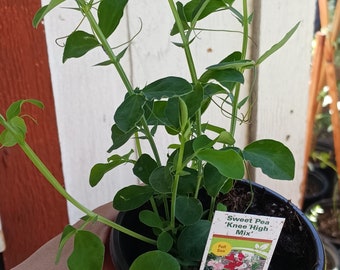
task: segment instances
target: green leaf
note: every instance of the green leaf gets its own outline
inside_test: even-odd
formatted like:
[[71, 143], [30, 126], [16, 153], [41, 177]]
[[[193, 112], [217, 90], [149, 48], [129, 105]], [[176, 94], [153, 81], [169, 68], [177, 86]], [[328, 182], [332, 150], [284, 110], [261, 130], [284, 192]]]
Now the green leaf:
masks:
[[143, 116], [144, 113], [143, 106], [145, 104], [145, 100], [143, 96], [141, 95], [132, 95], [128, 97], [123, 101], [123, 102], [117, 109], [114, 116], [114, 119], [119, 129], [124, 132], [128, 132], [137, 126], [138, 122], [140, 121]]
[[17, 116], [12, 118], [8, 121], [11, 125], [16, 131], [20, 141], [24, 141], [26, 135], [27, 129], [25, 122], [21, 117], [20, 117]]
[[166, 102], [168, 101], [159, 100], [161, 101], [155, 101], [154, 100], [153, 105], [151, 110], [152, 112], [147, 120], [149, 125], [170, 125], [170, 123], [168, 123], [168, 120], [165, 115], [165, 110], [168, 103]]
[[114, 155], [109, 158], [110, 163], [99, 163], [93, 166], [91, 170], [89, 178], [89, 182], [92, 188], [98, 184], [105, 174], [118, 166], [127, 162], [129, 162], [129, 156], [133, 153], [132, 149], [129, 153], [123, 156], [118, 155]]
[[193, 117], [200, 108], [203, 100], [203, 95], [204, 91], [202, 86], [201, 84], [197, 84], [193, 89], [194, 90], [190, 93], [181, 97], [183, 99], [187, 106], [188, 110], [188, 114], [189, 118]]
[[128, 47], [126, 47], [126, 48], [121, 51], [121, 52], [117, 54], [117, 61], [119, 62], [125, 54], [126, 50], [127, 52]]
[[64, 247], [66, 243], [71, 237], [75, 235], [77, 231], [74, 227], [70, 225], [66, 225], [63, 231], [60, 242], [58, 248], [57, 254], [55, 262], [57, 263], [59, 262], [63, 247]]
[[[197, 0], [192, 0], [185, 5], [184, 9], [185, 9], [186, 16], [190, 22], [191, 21], [192, 21], [201, 7], [204, 2], [205, 1]], [[220, 8], [225, 7], [227, 7], [226, 6], [223, 0], [213, 0], [215, 1], [210, 1], [208, 5], [203, 10], [198, 18], [198, 20], [200, 20], [206, 17]]]
[[203, 213], [203, 208], [201, 202], [197, 199], [193, 197], [182, 196], [178, 196], [176, 200], [176, 204], [175, 215], [178, 220], [184, 225], [191, 225], [197, 222], [201, 217]]
[[234, 14], [235, 18], [241, 23], [242, 26], [243, 24], [243, 15], [236, 9], [232, 7], [229, 7], [230, 11]]
[[194, 139], [193, 144], [193, 148], [195, 152], [197, 152], [203, 149], [206, 149], [212, 147], [214, 145], [214, 141], [209, 138], [205, 135], [201, 135]]
[[113, 203], [113, 207], [118, 210], [121, 211], [127, 211], [135, 209], [141, 206], [148, 201], [155, 191], [149, 186], [133, 185], [129, 185], [131, 186], [125, 187], [117, 192], [114, 198]]
[[217, 197], [220, 191], [227, 181], [227, 178], [220, 173], [217, 169], [217, 168], [212, 165], [208, 163], [207, 163], [204, 168], [204, 186], [207, 191], [208, 195], [212, 197]]
[[1, 146], [6, 147], [11, 147], [17, 144], [17, 140], [16, 139], [13, 135], [12, 133], [7, 130], [5, 130], [1, 132], [0, 137], [0, 148]]
[[67, 59], [74, 58], [78, 58], [84, 55], [89, 51], [101, 45], [100, 44], [94, 35], [87, 33], [83, 31], [75, 31], [71, 33], [71, 35], [67, 38], [66, 42], [63, 55], [63, 64]]
[[[242, 61], [241, 56], [242, 58], [242, 53], [239, 51], [234, 51], [234, 52], [230, 54], [219, 62], [218, 64], [213, 66], [213, 67], [216, 66], [222, 65], [221, 66], [225, 65], [229, 65], [231, 63], [237, 63], [240, 61]], [[204, 73], [202, 75], [200, 79], [199, 79], [200, 81], [205, 83], [209, 81], [210, 79], [214, 79], [210, 76], [212, 76], [214, 69], [210, 70], [209, 71], [209, 67], [208, 66], [208, 70]], [[241, 72], [242, 78], [243, 76]], [[234, 70], [236, 69], [231, 69]]]
[[96, 66], [107, 66], [112, 64], [114, 63], [110, 60], [106, 60], [106, 61], [101, 62], [95, 65]]
[[226, 205], [222, 204], [223, 203], [218, 203], [216, 207], [217, 212], [218, 211], [220, 211], [224, 212], [228, 210]]
[[209, 70], [204, 73], [200, 79], [201, 82], [206, 82], [210, 80], [214, 80], [218, 81], [221, 85], [229, 89], [230, 90], [232, 90], [234, 86], [234, 83], [239, 83], [243, 84], [244, 83], [244, 79], [243, 75], [240, 71], [233, 69], [227, 69], [223, 70]]
[[[191, 159], [192, 161], [194, 157], [193, 142], [193, 140], [190, 140], [185, 143], [184, 151], [183, 156], [183, 160], [184, 160], [183, 164], [185, 164], [190, 163]], [[175, 165], [176, 167], [179, 150], [179, 145], [175, 144], [169, 146], [171, 147], [169, 148], [173, 147], [171, 148], [175, 149], [168, 158], [166, 166], [167, 166], [170, 168], [174, 168]], [[189, 169], [185, 167], [183, 170], [186, 171], [185, 175], [188, 175], [192, 173]], [[180, 176], [183, 177], [184, 175]]]
[[98, 23], [103, 33], [106, 38], [110, 36], [115, 30], [119, 24], [120, 21], [123, 15], [123, 12], [128, 0], [101, 0], [98, 9], [98, 17], [99, 21]]
[[204, 250], [207, 240], [211, 226], [211, 222], [207, 220], [200, 220], [193, 225], [185, 227], [181, 233], [178, 239], [177, 245], [179, 254], [183, 259], [189, 260], [200, 261], [202, 258]]
[[[189, 24], [186, 22], [188, 21], [185, 14], [184, 9], [184, 8], [183, 4], [179, 1], [177, 1], [176, 4], [178, 14], [181, 20], [181, 24], [182, 24], [184, 30], [189, 29]], [[177, 23], [175, 23], [170, 33], [171, 36], [176, 34], [179, 33], [179, 29], [178, 28]], [[183, 44], [181, 43], [174, 43], [175, 45], [179, 47], [183, 47]]]
[[164, 231], [160, 233], [157, 238], [157, 248], [162, 251], [167, 252], [172, 248], [174, 241], [172, 237], [168, 232]]
[[[95, 65], [96, 66], [107, 66], [113, 64], [113, 61], [111, 60], [108, 60], [101, 62]], [[120, 60], [124, 55], [128, 48], [129, 47], [127, 47], [116, 56], [116, 60], [119, 62]]]
[[221, 187], [220, 193], [225, 194], [227, 194], [234, 186], [234, 179], [229, 178], [225, 183], [222, 188]]
[[[181, 3], [177, 1], [177, 8], [181, 18], [184, 29], [184, 30], [189, 29], [189, 26], [187, 22], [192, 22], [194, 18], [195, 18], [201, 7], [204, 2], [205, 1], [197, 0], [191, 0], [183, 7]], [[220, 8], [221, 8], [226, 6], [223, 0], [213, 0], [215, 1], [210, 1], [208, 4], [200, 14], [197, 19], [198, 21], [206, 17]], [[175, 35], [175, 34], [179, 33], [178, 28], [176, 24], [175, 23], [171, 31], [171, 35]]]
[[99, 237], [93, 233], [86, 231], [81, 230], [76, 232], [74, 243], [74, 249], [67, 262], [70, 270], [98, 270], [102, 269], [104, 258], [104, 252], [105, 250], [104, 245]]
[[150, 174], [149, 182], [153, 189], [160, 193], [164, 194], [171, 193], [172, 183], [172, 177], [168, 167], [166, 166], [161, 166], [154, 170], [153, 171], [151, 175]]
[[261, 168], [262, 172], [272, 178], [282, 180], [291, 180], [294, 178], [295, 166], [295, 161], [293, 155], [289, 149], [285, 145], [280, 142], [273, 140], [266, 139], [262, 140], [256, 141], [246, 146], [243, 152], [244, 158], [249, 161], [252, 166]]
[[167, 102], [166, 107], [164, 112], [167, 120], [167, 123], [170, 123], [170, 126], [177, 130], [180, 126], [180, 107], [179, 100], [176, 96], [176, 98], [169, 98]]
[[133, 173], [144, 183], [149, 184], [149, 179], [151, 174], [153, 170], [157, 168], [157, 162], [147, 154], [142, 154], [136, 162], [133, 168]]
[[218, 142], [229, 145], [233, 145], [235, 142], [235, 140], [233, 136], [227, 131], [225, 129], [218, 126], [213, 125], [206, 123], [207, 124], [202, 124], [202, 129], [212, 131], [218, 134], [218, 137], [214, 140], [217, 142]]
[[150, 227], [155, 228], [163, 228], [163, 223], [159, 216], [160, 215], [158, 215], [152, 211], [148, 210], [144, 210], [139, 213], [139, 218], [142, 223]]
[[33, 26], [33, 27], [37, 28], [38, 25], [47, 13], [51, 11], [54, 8], [66, 0], [51, 0], [49, 4], [42, 7], [37, 11], [34, 17], [32, 22]]
[[24, 100], [19, 100], [17, 101], [12, 103], [7, 110], [6, 113], [7, 120], [9, 120], [14, 117], [20, 115], [22, 106], [23, 104], [28, 103], [32, 104], [39, 108], [43, 109], [44, 107], [43, 103], [41, 101], [34, 99], [28, 99]]
[[227, 62], [222, 62], [218, 64], [207, 67], [208, 70], [217, 70], [234, 69], [245, 69], [252, 68], [255, 66], [255, 62], [252, 60], [237, 60], [239, 61]]
[[179, 103], [179, 113], [180, 117], [179, 120], [181, 131], [184, 132], [187, 127], [189, 123], [188, 116], [188, 109], [186, 103], [185, 104], [184, 100], [179, 97], [178, 99]]
[[240, 109], [243, 107], [243, 104], [244, 106], [249, 99], [249, 96], [248, 96], [244, 98], [237, 104], [237, 108]]
[[14, 141], [17, 143], [23, 142], [25, 140], [27, 129], [25, 122], [21, 117], [17, 116], [16, 116], [7, 121], [10, 126], [11, 124], [12, 130], [16, 133], [14, 134], [13, 135], [12, 131], [7, 130], [7, 132], [5, 132], [5, 141], [1, 143], [4, 145], [5, 145], [9, 143], [13, 143]]
[[291, 37], [297, 29], [300, 23], [299, 21], [290, 31], [286, 33], [286, 34], [279, 42], [274, 45], [261, 56], [259, 58], [256, 62], [256, 66], [260, 64], [271, 55], [281, 48]]
[[33, 99], [28, 99], [24, 100], [19, 100], [12, 103], [6, 111], [7, 120], [0, 114], [0, 124], [5, 127], [7, 124], [7, 129], [3, 130], [0, 134], [0, 146], [10, 147], [15, 145], [19, 142], [23, 142], [25, 139], [27, 128], [25, 122], [23, 118], [19, 116], [21, 113], [22, 105], [25, 103], [30, 103], [40, 108], [44, 107], [43, 103], [37, 100]]
[[224, 94], [226, 92], [225, 89], [218, 84], [214, 83], [208, 83], [204, 85], [204, 99], [206, 99], [212, 97], [213, 95], [220, 94]]
[[116, 149], [117, 149], [126, 143], [137, 130], [137, 128], [134, 128], [126, 132], [121, 131], [116, 124], [114, 124], [111, 129], [111, 137], [113, 145], [110, 147], [108, 151], [109, 153]]
[[216, 167], [221, 174], [225, 176], [230, 178], [239, 179], [243, 178], [244, 174], [244, 167], [243, 160], [239, 154], [233, 149], [221, 150], [210, 149], [206, 149], [198, 152], [197, 157], [202, 160], [204, 160]]
[[184, 195], [193, 194], [195, 193], [197, 182], [197, 174], [198, 174], [197, 170], [189, 168], [185, 167], [187, 168], [182, 169], [185, 174], [180, 176], [180, 179], [178, 187], [178, 194]]
[[156, 81], [146, 86], [142, 91], [144, 94], [147, 100], [159, 99], [166, 98], [177, 97], [190, 93], [193, 89], [192, 85], [189, 82], [182, 78], [178, 77], [173, 77], [169, 77], [163, 78]]
[[130, 267], [130, 270], [140, 270], [144, 269], [157, 270], [180, 270], [180, 265], [176, 259], [168, 253], [158, 250], [153, 250], [155, 251], [150, 251], [145, 253], [141, 255], [134, 261]]
[[233, 137], [228, 131], [224, 130], [219, 134], [219, 135], [216, 140], [218, 142], [229, 145], [233, 145], [235, 143], [235, 139]]

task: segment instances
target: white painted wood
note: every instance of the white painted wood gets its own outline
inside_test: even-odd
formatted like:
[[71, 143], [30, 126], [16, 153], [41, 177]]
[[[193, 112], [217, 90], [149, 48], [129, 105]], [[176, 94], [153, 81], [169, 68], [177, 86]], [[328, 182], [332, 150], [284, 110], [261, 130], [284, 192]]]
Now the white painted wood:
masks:
[[[189, 81], [191, 81], [189, 71], [186, 65], [184, 51], [171, 43], [179, 40], [178, 35], [170, 38], [169, 34], [174, 22], [171, 12], [168, 7], [167, 1], [129, 0], [129, 15], [131, 31], [132, 35], [137, 32], [140, 26], [140, 22], [137, 18], [141, 19], [143, 23], [143, 28], [142, 32], [133, 42], [131, 47], [133, 78], [135, 85], [141, 88], [148, 83], [163, 77], [171, 75], [176, 76], [183, 76]], [[202, 74], [209, 65], [216, 64], [231, 53], [241, 48], [242, 37], [240, 33], [225, 33], [200, 32], [198, 37], [192, 44], [192, 53], [194, 57], [197, 70], [198, 77]], [[206, 19], [197, 26], [203, 25], [207, 28], [225, 30], [242, 30], [241, 25], [235, 18], [225, 13], [220, 13], [212, 19]], [[229, 129], [229, 119], [221, 115], [219, 108], [209, 108], [211, 109], [202, 116], [208, 123], [224, 126]], [[171, 142], [176, 142], [178, 138], [166, 135], [157, 137], [157, 144], [162, 151], [164, 157], [166, 146]], [[242, 147], [245, 143], [248, 126], [242, 126], [238, 131], [239, 143]], [[243, 93], [247, 94], [247, 89], [243, 89]], [[163, 10], [168, 12], [159, 12]]]
[[[137, 182], [124, 165], [108, 175], [95, 189], [89, 187], [88, 177], [91, 166], [98, 162], [104, 162], [108, 156], [105, 152], [110, 146], [110, 128], [112, 124], [112, 116], [124, 94], [120, 80], [111, 67], [92, 67], [98, 62], [106, 58], [98, 49], [80, 59], [68, 60], [63, 66], [61, 62], [63, 49], [55, 45], [55, 39], [66, 35], [76, 27], [80, 19], [74, 11], [56, 8], [46, 19], [45, 25], [55, 101], [65, 183], [68, 191], [87, 206], [93, 208], [112, 199], [115, 192], [125, 185]], [[302, 20], [302, 26], [286, 48], [265, 63], [259, 72], [259, 80], [260, 90], [258, 98], [259, 108], [258, 119], [252, 123], [258, 125], [257, 138], [270, 137], [285, 141], [289, 134], [288, 144], [294, 151], [297, 161], [297, 180], [302, 172], [304, 126], [308, 84], [310, 48], [313, 8], [307, 0], [299, 1], [273, 0], [264, 0], [262, 12], [260, 51], [264, 51], [274, 42], [278, 41], [287, 30], [298, 20]], [[159, 78], [169, 75], [185, 75], [189, 80], [189, 74], [184, 62], [184, 53], [172, 44], [176, 39], [168, 36], [173, 23], [170, 12], [165, 8], [167, 1], [130, 0], [128, 6], [128, 21], [122, 22], [118, 32], [111, 40], [117, 45], [128, 40], [128, 29], [133, 36], [140, 27], [139, 16], [143, 22], [143, 30], [131, 44], [132, 60], [127, 53], [122, 62], [132, 79], [134, 86], [141, 87]], [[202, 73], [205, 67], [215, 63], [235, 50], [240, 48], [241, 35], [233, 33], [223, 33], [214, 38], [212, 33], [201, 33], [193, 45], [193, 55], [201, 57], [197, 62], [198, 75]], [[210, 27], [233, 30], [240, 29], [235, 18], [218, 16], [207, 23]], [[273, 186], [289, 198], [298, 199], [298, 181], [296, 180], [283, 190], [280, 186]], [[246, 145], [248, 138], [248, 126], [246, 125], [237, 132], [238, 146]], [[216, 117], [220, 114], [217, 109], [208, 112], [204, 117], [209, 121], [215, 121], [219, 124], [227, 120]], [[70, 222], [74, 222], [81, 214], [69, 205]], [[163, 148], [169, 141], [162, 138], [156, 141], [159, 147]], [[121, 153], [135, 147], [132, 142]], [[68, 6], [73, 1], [66, 1], [62, 6]], [[246, 95], [248, 86], [242, 90]]]
[[[121, 81], [112, 67], [93, 67], [97, 63], [106, 60], [105, 56], [100, 48], [79, 59], [71, 59], [62, 64], [62, 48], [55, 45], [55, 39], [67, 35], [76, 28], [80, 21], [79, 16], [74, 16], [79, 12], [57, 8], [47, 16], [45, 21], [46, 33], [56, 110], [58, 128], [61, 150], [63, 171], [66, 188], [70, 194], [90, 208], [94, 208], [101, 204], [109, 202], [120, 188], [132, 183], [136, 183], [135, 177], [124, 174], [128, 165], [121, 166], [108, 175], [95, 187], [91, 188], [88, 182], [90, 170], [95, 163], [104, 162], [109, 155], [105, 152], [112, 144], [110, 138], [111, 134], [110, 130], [113, 123], [113, 114], [125, 94]], [[128, 35], [126, 29], [126, 22], [122, 22], [122, 28], [114, 38], [113, 46], [118, 45], [128, 40]], [[72, 206], [68, 204], [70, 223], [76, 221], [82, 214]], [[120, 153], [124, 154], [134, 147], [133, 142]], [[68, 8], [75, 1], [67, 1], [61, 5]], [[123, 62], [129, 72], [128, 57]]]
[[299, 21], [302, 22], [296, 33], [288, 43], [279, 51], [261, 65], [259, 72], [258, 113], [256, 121], [257, 138], [269, 138], [276, 139], [286, 144], [292, 151], [296, 160], [295, 180], [290, 182], [273, 181], [264, 176], [258, 171], [256, 175], [256, 181], [269, 187], [275, 190], [297, 204], [299, 203], [300, 195], [299, 188], [302, 178], [304, 153], [308, 92], [311, 52], [311, 43], [313, 35], [313, 25], [315, 1], [304, 0], [298, 1], [264, 0], [260, 2], [262, 6], [261, 15], [260, 38], [259, 48], [260, 54], [266, 51], [274, 43], [280, 40], [287, 31]]
[[5, 237], [4, 238], [4, 233], [2, 229], [1, 218], [0, 219], [0, 253], [4, 252], [6, 248]]

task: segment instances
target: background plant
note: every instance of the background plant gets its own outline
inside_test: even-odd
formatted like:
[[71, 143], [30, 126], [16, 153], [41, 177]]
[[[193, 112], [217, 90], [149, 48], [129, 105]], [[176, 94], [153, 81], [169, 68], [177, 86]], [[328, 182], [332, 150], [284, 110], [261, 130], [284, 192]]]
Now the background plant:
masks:
[[[126, 96], [116, 111], [111, 131], [112, 145], [109, 149], [110, 156], [106, 162], [95, 165], [91, 171], [90, 178], [91, 187], [97, 185], [105, 173], [122, 164], [133, 163], [133, 172], [144, 185], [134, 185], [124, 188], [117, 193], [113, 201], [113, 206], [120, 211], [129, 211], [149, 202], [153, 209], [140, 212], [140, 220], [155, 230], [155, 239], [151, 239], [135, 233], [95, 214], [73, 198], [61, 187], [53, 176], [25, 141], [26, 130], [25, 119], [21, 112], [21, 108], [24, 103], [31, 103], [39, 107], [43, 106], [41, 102], [34, 100], [20, 100], [11, 105], [4, 116], [0, 115], [0, 123], [6, 129], [1, 133], [0, 141], [3, 146], [8, 147], [18, 144], [51, 184], [68, 200], [85, 213], [84, 224], [79, 230], [69, 225], [65, 228], [60, 244], [59, 254], [66, 241], [74, 236], [75, 249], [68, 261], [69, 269], [100, 269], [103, 261], [104, 248], [98, 238], [84, 229], [89, 222], [101, 222], [141, 240], [157, 245], [159, 250], [144, 254], [133, 264], [132, 269], [149, 269], [156, 263], [161, 270], [161, 264], [172, 265], [174, 270], [198, 264], [201, 258], [213, 213], [216, 208], [216, 199], [219, 194], [228, 192], [232, 188], [234, 180], [243, 178], [248, 165], [261, 168], [264, 173], [275, 179], [292, 179], [294, 175], [294, 160], [290, 151], [282, 144], [273, 140], [262, 140], [253, 142], [242, 149], [237, 147], [234, 136], [240, 109], [248, 104], [248, 98], [240, 100], [241, 85], [244, 81], [243, 72], [248, 69], [254, 69], [268, 57], [286, 43], [298, 26], [298, 23], [280, 41], [256, 60], [247, 59], [248, 27], [252, 20], [252, 14], [248, 14], [247, 1], [243, 0], [243, 8], [240, 12], [233, 7], [234, 1], [228, 0], [201, 1], [193, 0], [185, 4], [168, 0], [169, 10], [173, 15], [175, 21], [170, 34], [179, 36], [181, 41], [173, 44], [183, 49], [186, 63], [190, 72], [190, 79], [172, 76], [161, 78], [141, 88], [133, 86], [120, 62], [129, 48], [129, 43], [121, 50], [113, 50], [107, 40], [118, 27], [128, 0], [104, 0], [97, 2], [92, 1], [76, 0], [76, 11], [81, 13], [92, 29], [88, 32], [80, 30], [81, 25], [67, 37], [62, 61], [81, 57], [91, 50], [97, 48], [103, 49], [109, 59], [97, 65], [114, 65], [126, 89]], [[190, 45], [197, 41], [198, 23], [217, 12], [231, 12], [243, 26], [243, 37], [241, 49], [227, 56], [219, 62], [209, 66], [204, 73], [198, 75], [191, 52]], [[223, 112], [227, 112], [231, 120], [229, 127], [222, 127], [202, 121], [202, 115], [208, 107], [217, 104]], [[170, 136], [176, 136], [179, 142], [169, 145], [170, 155], [163, 165], [154, 138], [159, 128], [164, 128]], [[45, 15], [64, 1], [60, 0], [53, 0], [39, 10], [33, 20], [34, 27], [38, 25]], [[137, 142], [137, 158], [134, 158], [131, 151], [121, 156], [113, 152], [133, 137]], [[198, 196], [202, 189], [211, 197], [207, 212]], [[151, 149], [151, 153], [144, 152], [139, 140], [147, 140]], [[159, 208], [164, 209], [164, 216], [159, 214]], [[93, 246], [94, 250], [85, 247]]]

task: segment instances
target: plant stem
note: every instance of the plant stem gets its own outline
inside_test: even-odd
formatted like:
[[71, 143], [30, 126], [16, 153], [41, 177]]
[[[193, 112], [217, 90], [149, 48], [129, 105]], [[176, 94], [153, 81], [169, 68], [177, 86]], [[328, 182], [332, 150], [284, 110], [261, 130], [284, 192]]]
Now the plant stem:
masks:
[[85, 207], [84, 205], [79, 202], [65, 190], [65, 189], [54, 176], [29, 145], [24, 139], [24, 137], [17, 128], [13, 127], [1, 114], [0, 116], [0, 123], [7, 131], [11, 133], [17, 142], [20, 147], [29, 159], [33, 164], [49, 183], [53, 186], [56, 191], [60, 194], [68, 201], [77, 208], [92, 219], [96, 219], [102, 223], [131, 236], [151, 244], [156, 244], [155, 240], [144, 236], [139, 234], [124, 227], [102, 216], [101, 216]]
[[156, 241], [152, 239], [139, 234], [124, 227], [90, 210], [83, 205], [68, 193], [53, 175], [48, 169], [45, 165], [25, 141], [18, 143], [23, 151], [35, 166], [40, 172], [57, 191], [67, 200], [84, 213], [88, 216], [92, 218], [96, 218], [100, 222], [131, 236], [151, 244], [156, 244]]
[[[110, 44], [109, 44], [107, 39], [104, 35], [93, 15], [90, 9], [84, 8], [81, 6], [79, 6], [90, 24], [97, 38], [101, 44], [104, 51], [107, 55], [117, 71], [125, 87], [130, 95], [134, 94], [134, 91], [125, 71], [111, 48]], [[159, 153], [146, 121], [144, 115], [141, 120], [141, 124], [143, 128], [145, 136], [148, 138], [148, 141], [153, 152], [157, 163], [160, 165], [161, 161], [159, 155]], [[140, 145], [138, 136], [135, 136], [137, 147], [138, 152], [142, 152], [139, 147]]]
[[104, 51], [106, 53], [110, 60], [112, 62], [128, 92], [131, 96], [134, 93], [133, 88], [129, 80], [125, 71], [118, 60], [117, 57], [112, 50], [111, 47], [99, 26], [90, 9], [84, 8], [82, 6], [78, 6], [83, 10], [84, 15], [87, 19], [97, 38], [101, 44]]
[[[242, 21], [243, 29], [243, 36], [242, 47], [241, 60], [244, 60], [246, 57], [248, 42], [248, 34], [249, 30], [248, 19], [248, 15], [247, 0], [243, 0], [243, 23]], [[235, 89], [234, 98], [233, 96], [232, 105], [232, 113], [230, 127], [230, 132], [233, 137], [235, 135], [238, 110], [238, 104], [240, 92], [241, 84], [237, 82]], [[239, 70], [243, 73], [243, 69]]]
[[182, 167], [184, 151], [184, 147], [185, 145], [183, 141], [184, 141], [184, 138], [182, 137], [179, 150], [178, 157], [178, 159], [176, 167], [176, 171], [173, 183], [172, 182], [171, 203], [171, 208], [170, 227], [173, 229], [175, 229], [175, 216], [176, 202], [178, 186], [179, 185], [180, 173], [181, 173], [183, 168]]
[[[190, 40], [189, 42], [191, 30], [188, 30], [188, 33], [186, 34], [180, 17], [177, 10], [173, 0], [168, 0], [170, 7], [180, 34], [185, 54], [191, 77], [194, 87], [199, 84], [199, 83], [195, 66], [190, 48]], [[181, 159], [178, 159], [176, 174], [174, 183], [173, 188], [177, 188], [172, 190], [172, 218], [174, 218], [175, 204], [175, 199], [177, 195], [177, 189], [179, 178], [179, 174], [182, 169]], [[197, 164], [197, 168], [198, 174], [196, 188], [194, 196], [197, 198], [201, 186], [201, 182], [203, 178], [203, 168], [202, 161], [198, 159]], [[206, 0], [201, 6], [192, 21], [192, 28], [194, 28], [201, 14], [211, 0]], [[201, 112], [199, 109], [196, 113], [196, 127], [195, 125], [196, 132], [196, 136], [200, 136], [202, 134], [201, 119]]]
[[169, 5], [170, 7], [177, 26], [181, 37], [183, 48], [185, 52], [186, 57], [189, 69], [193, 83], [194, 83], [195, 86], [197, 82], [197, 75], [192, 55], [190, 50], [189, 41], [188, 37], [185, 34], [181, 19], [178, 13], [175, 5], [173, 0], [168, 0]]
[[216, 201], [216, 197], [211, 197], [210, 207], [208, 219], [210, 221], [212, 221], [214, 213], [215, 207], [214, 208]]

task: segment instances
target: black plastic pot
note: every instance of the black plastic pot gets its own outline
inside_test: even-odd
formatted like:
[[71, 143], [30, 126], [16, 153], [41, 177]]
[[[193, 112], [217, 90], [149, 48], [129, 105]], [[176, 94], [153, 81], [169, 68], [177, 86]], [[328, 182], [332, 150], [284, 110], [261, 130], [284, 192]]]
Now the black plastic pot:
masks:
[[[110, 253], [116, 270], [128, 270], [133, 261], [140, 255], [148, 251], [156, 249], [156, 247], [152, 245], [140, 241], [130, 236], [120, 232], [116, 230], [112, 230], [110, 237]], [[119, 212], [115, 222], [123, 226], [141, 234], [149, 237], [154, 238], [154, 234], [150, 231], [150, 227], [148, 227], [139, 221], [138, 217], [139, 213], [142, 209], [148, 209], [148, 206], [143, 206], [143, 207], [131, 211], [125, 212]]]
[[321, 200], [322, 199], [328, 198], [331, 196], [333, 184], [330, 182], [333, 182], [333, 179], [328, 179], [327, 176], [318, 169], [313, 170], [315, 171], [309, 171], [308, 174], [304, 200], [303, 207], [304, 210], [314, 203]]
[[[332, 243], [338, 248], [340, 248], [340, 232], [339, 225], [340, 212], [333, 218], [334, 215], [330, 212], [335, 208], [339, 211], [340, 207], [340, 200], [333, 201], [330, 197], [330, 199], [324, 199], [320, 201], [316, 202], [309, 207], [307, 209], [305, 212], [307, 217], [311, 220], [312, 223], [315, 227], [320, 235], [325, 239]], [[320, 224], [322, 219], [324, 219], [328, 222], [328, 226], [324, 230], [324, 226]]]
[[[256, 183], [252, 183], [251, 189], [249, 181], [241, 180], [243, 181], [236, 181], [234, 189], [236, 196], [235, 199], [241, 198], [236, 194], [249, 194], [254, 191], [253, 202], [246, 213], [285, 217], [286, 221], [270, 264], [269, 269], [274, 270], [325, 270], [326, 265], [323, 245], [319, 235], [312, 224], [300, 210], [288, 200], [275, 192]], [[114, 230], [112, 230], [110, 247], [112, 257], [116, 270], [127, 270], [135, 258], [145, 251], [155, 248]], [[152, 232], [138, 221], [138, 211], [130, 211], [118, 215], [117, 221], [124, 226], [128, 227], [148, 236], [152, 236]]]
[[339, 253], [335, 246], [330, 242], [326, 239], [322, 238], [322, 241], [324, 245], [326, 261], [326, 269], [329, 270], [339, 270], [340, 268], [340, 260]]

